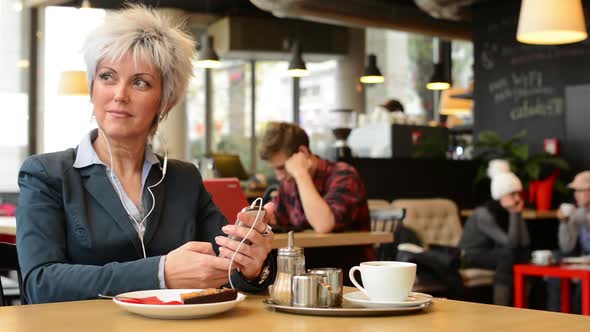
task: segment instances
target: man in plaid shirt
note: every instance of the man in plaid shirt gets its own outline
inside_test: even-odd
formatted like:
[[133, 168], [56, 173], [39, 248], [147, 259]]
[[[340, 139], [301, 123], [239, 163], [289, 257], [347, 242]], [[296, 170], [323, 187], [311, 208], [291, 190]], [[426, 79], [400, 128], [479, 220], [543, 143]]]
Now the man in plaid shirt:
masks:
[[[348, 231], [370, 231], [370, 218], [365, 187], [356, 169], [348, 164], [340, 162], [334, 163], [311, 153], [309, 146], [309, 138], [303, 129], [294, 124], [278, 122], [270, 122], [262, 140], [260, 152], [261, 159], [268, 161], [272, 166], [280, 183], [278, 194], [274, 201], [276, 207], [274, 223], [280, 226], [291, 226], [298, 230], [311, 229], [321, 233]], [[305, 252], [307, 268], [322, 267], [340, 267], [344, 269], [344, 277], [348, 280], [348, 270], [361, 262], [374, 259], [372, 246], [345, 246], [339, 247], [309, 248]]]

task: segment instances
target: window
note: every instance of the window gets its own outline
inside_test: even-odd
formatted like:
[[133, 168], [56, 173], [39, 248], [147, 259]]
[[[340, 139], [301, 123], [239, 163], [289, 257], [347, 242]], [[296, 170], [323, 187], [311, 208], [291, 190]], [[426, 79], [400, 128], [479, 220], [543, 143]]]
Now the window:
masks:
[[[212, 145], [212, 151], [239, 154], [245, 168], [252, 173], [251, 165], [254, 157], [257, 172], [272, 174], [270, 167], [265, 163], [258, 162], [257, 150], [252, 152], [251, 145], [251, 62], [223, 60], [223, 66], [211, 72], [213, 96], [212, 107], [213, 112]], [[292, 79], [286, 74], [288, 62], [255, 61], [256, 89], [256, 132], [258, 137], [263, 133], [265, 124], [271, 121], [292, 121]], [[191, 158], [196, 161], [204, 156], [205, 119], [205, 89], [204, 70], [196, 67], [195, 78], [190, 82], [187, 98], [187, 107]]]
[[0, 37], [2, 41], [2, 49], [0, 53], [0, 96], [3, 105], [2, 118], [0, 122], [0, 173], [0, 192], [18, 192], [17, 176], [21, 163], [28, 154], [28, 86], [29, 64], [28, 56], [29, 34], [30, 19], [28, 10], [23, 10], [22, 3], [14, 1], [1, 1], [0, 6]]
[[[86, 70], [81, 51], [86, 37], [104, 18], [105, 11], [98, 9], [81, 9], [70, 7], [47, 7], [45, 13], [43, 65], [44, 104], [39, 106], [43, 117], [43, 145], [39, 148], [44, 152], [63, 150], [77, 145], [82, 137], [92, 128], [97, 127], [92, 118], [92, 106], [89, 100], [89, 96], [58, 96], [58, 86], [61, 73], [65, 70]], [[63, 130], [65, 120], [68, 124], [68, 130]]]
[[366, 29], [366, 54], [373, 53], [377, 55], [377, 64], [385, 78], [385, 83], [373, 85], [366, 85], [366, 109], [368, 113], [372, 112], [376, 106], [380, 105], [389, 99], [397, 99], [401, 101], [407, 114], [420, 115], [426, 114], [427, 110], [432, 107], [432, 93], [424, 88], [432, 72], [433, 57], [432, 52], [432, 37], [402, 32], [379, 29]]
[[[377, 55], [378, 66], [385, 77], [385, 83], [366, 87], [366, 106], [367, 112], [371, 112], [375, 107], [392, 98], [400, 100], [404, 106], [406, 113], [416, 115], [425, 115], [432, 111], [433, 99], [433, 93], [424, 87], [430, 78], [433, 67], [433, 38], [429, 36], [381, 29], [367, 29], [366, 36], [366, 47], [367, 53], [373, 53]], [[473, 77], [472, 69], [473, 61], [473, 46], [471, 42], [465, 41], [452, 41], [452, 58], [453, 86], [467, 88]]]
[[331, 112], [337, 104], [335, 87], [337, 86], [336, 77], [338, 61], [334, 60], [320, 62], [308, 62], [307, 65], [310, 75], [301, 79], [300, 84], [300, 125], [306, 132], [310, 139], [310, 147], [313, 153], [317, 154], [323, 157], [330, 157], [331, 148], [335, 140], [331, 130]]
[[223, 67], [212, 71], [213, 89], [213, 121], [214, 123], [212, 141], [213, 139], [213, 151], [215, 151], [239, 155], [242, 163], [246, 169], [249, 169], [251, 164], [251, 147], [250, 143], [251, 131], [251, 101], [250, 84], [251, 80], [250, 69], [250, 63], [242, 61], [226, 61], [223, 61]]

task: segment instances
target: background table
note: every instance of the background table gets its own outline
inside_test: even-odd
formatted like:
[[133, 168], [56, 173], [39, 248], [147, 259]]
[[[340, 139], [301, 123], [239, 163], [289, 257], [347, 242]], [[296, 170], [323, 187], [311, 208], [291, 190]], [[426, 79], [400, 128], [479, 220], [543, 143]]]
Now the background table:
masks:
[[[343, 246], [356, 245], [361, 245], [387, 243], [391, 243], [393, 240], [393, 233], [389, 232], [354, 232], [330, 233], [322, 234], [311, 231], [295, 232], [295, 242], [296, 246], [304, 248], [317, 247]], [[287, 247], [288, 242], [287, 233], [275, 234], [272, 248], [275, 249], [285, 247]]]
[[16, 221], [15, 217], [0, 216], [0, 242], [4, 242], [15, 243], [16, 239], [15, 234], [16, 236]]
[[[551, 220], [557, 218], [557, 210], [541, 211], [537, 211], [528, 209], [523, 211], [523, 218], [530, 220], [542, 220], [547, 219]], [[473, 209], [464, 209], [460, 211], [460, 216], [465, 218], [470, 217], [473, 212]]]
[[181, 332], [216, 331], [231, 332], [235, 331], [278, 332], [296, 331], [300, 332], [330, 331], [349, 332], [393, 332], [422, 331], [445, 332], [468, 331], [488, 332], [509, 331], [527, 332], [550, 331], [586, 331], [590, 325], [590, 318], [585, 316], [530, 310], [448, 300], [436, 300], [430, 311], [411, 315], [374, 317], [329, 317], [297, 315], [272, 311], [262, 304], [263, 296], [248, 295], [247, 299], [231, 311], [204, 319], [184, 320], [160, 320], [147, 318], [129, 313], [118, 307], [111, 300], [97, 300], [0, 308], [0, 327], [3, 332], [68, 332], [72, 331], [101, 332], [139, 332], [166, 331]]
[[515, 307], [521, 308], [526, 306], [526, 276], [537, 276], [561, 278], [561, 299], [562, 312], [566, 313], [570, 311], [570, 288], [569, 281], [573, 278], [580, 278], [582, 283], [582, 315], [590, 315], [590, 265], [572, 265], [550, 266], [541, 266], [529, 264], [518, 264], [514, 266], [514, 297]]

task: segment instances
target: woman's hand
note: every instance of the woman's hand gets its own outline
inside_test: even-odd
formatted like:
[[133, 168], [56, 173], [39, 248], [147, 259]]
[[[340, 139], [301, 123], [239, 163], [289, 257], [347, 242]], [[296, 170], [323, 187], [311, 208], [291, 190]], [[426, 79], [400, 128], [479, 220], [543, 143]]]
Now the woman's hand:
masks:
[[[243, 243], [235, 258], [233, 263], [247, 279], [254, 280], [260, 275], [265, 261], [272, 248], [272, 242], [274, 238], [274, 234], [267, 226], [274, 216], [274, 203], [267, 203], [264, 207], [265, 212], [264, 219], [256, 221], [255, 230], [247, 237], [251, 244]], [[254, 223], [256, 213], [248, 213], [240, 212], [237, 217], [245, 226], [226, 225], [221, 230], [228, 235], [233, 235], [237, 238], [241, 239], [245, 238], [250, 226]], [[219, 236], [215, 239], [220, 248], [220, 252], [224, 257], [231, 258], [238, 248], [240, 241], [236, 240], [232, 240], [227, 237]]]
[[164, 269], [165, 282], [167, 288], [217, 288], [227, 283], [228, 279], [229, 259], [216, 256], [211, 243], [191, 241], [172, 251], [166, 255]]

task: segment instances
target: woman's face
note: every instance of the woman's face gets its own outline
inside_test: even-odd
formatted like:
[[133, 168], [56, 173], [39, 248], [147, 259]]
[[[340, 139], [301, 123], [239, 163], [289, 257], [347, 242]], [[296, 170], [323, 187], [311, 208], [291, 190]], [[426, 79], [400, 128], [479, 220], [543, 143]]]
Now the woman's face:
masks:
[[505, 209], [509, 210], [513, 210], [521, 205], [522, 199], [520, 195], [520, 192], [512, 192], [501, 197], [500, 199], [500, 203]]
[[574, 194], [576, 201], [576, 202], [579, 207], [585, 207], [590, 206], [590, 189], [585, 189], [587, 190], [575, 190]]
[[105, 58], [98, 66], [93, 85], [93, 95], [94, 113], [98, 124], [109, 137], [120, 139], [139, 137], [145, 138], [149, 133], [154, 120], [160, 110], [160, 103], [162, 95], [162, 82], [160, 71], [150, 63], [140, 58], [136, 63], [128, 53], [116, 62]]

